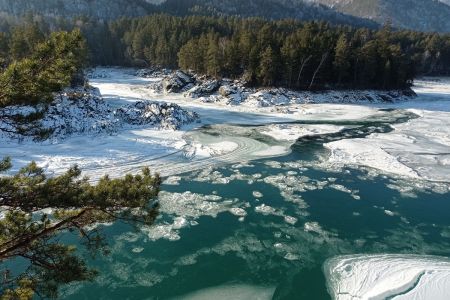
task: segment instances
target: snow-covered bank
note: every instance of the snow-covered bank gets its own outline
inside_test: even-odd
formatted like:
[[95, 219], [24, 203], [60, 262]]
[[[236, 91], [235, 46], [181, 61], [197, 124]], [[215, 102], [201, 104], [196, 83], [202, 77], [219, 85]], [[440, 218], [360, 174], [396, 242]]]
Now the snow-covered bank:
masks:
[[[422, 81], [416, 89], [419, 96], [408, 101], [396, 101], [388, 104], [382, 101], [365, 101], [366, 105], [327, 103], [306, 103], [305, 97], [298, 103], [294, 101], [284, 104], [284, 96], [272, 95], [271, 106], [260, 105], [261, 101], [248, 99], [243, 102], [203, 101], [191, 92], [191, 97], [182, 93], [158, 93], [153, 86], [161, 83], [162, 78], [136, 76], [136, 70], [115, 68], [97, 68], [90, 75], [92, 85], [99, 89], [107, 108], [101, 110], [105, 114], [80, 114], [69, 105], [64, 111], [76, 112], [81, 118], [75, 119], [69, 113], [61, 128], [74, 132], [74, 128], [87, 128], [65, 140], [57, 139], [58, 144], [50, 145], [28, 143], [18, 146], [16, 142], [4, 138], [0, 150], [0, 156], [12, 155], [14, 167], [18, 168], [34, 159], [50, 173], [59, 173], [75, 163], [79, 164], [86, 174], [95, 178], [105, 174], [120, 176], [127, 172], [134, 172], [146, 165], [166, 176], [217, 165], [285, 154], [291, 151], [290, 146], [300, 137], [311, 135], [332, 134], [364, 122], [392, 122], [392, 118], [386, 109], [409, 109], [420, 117], [401, 124], [392, 125], [394, 130], [388, 133], [377, 133], [358, 139], [349, 137], [326, 144], [332, 154], [324, 158], [323, 164], [340, 166], [344, 165], [365, 166], [377, 169], [381, 172], [436, 181], [450, 181], [448, 167], [449, 140], [450, 82], [440, 81], [437, 88], [432, 87], [436, 82]], [[188, 120], [189, 112], [178, 114], [183, 110], [198, 113], [199, 122], [180, 128]], [[321, 102], [346, 101], [325, 93], [317, 95]], [[86, 136], [84, 132], [101, 133], [102, 127], [112, 131], [115, 135], [99, 134]], [[222, 87], [213, 93], [232, 95]], [[431, 113], [426, 110], [430, 105], [436, 112]], [[183, 129], [178, 131], [164, 130], [169, 128]], [[182, 109], [176, 109], [174, 105], [165, 103], [178, 104]], [[212, 127], [198, 130], [206, 124]], [[156, 103], [144, 102], [150, 99]], [[69, 120], [76, 120], [72, 123], [65, 123]]]
[[394, 130], [388, 133], [380, 134], [373, 134], [363, 139], [350, 139], [337, 141], [324, 145], [331, 150], [330, 162], [334, 164], [341, 164], [362, 165], [378, 169], [384, 172], [410, 177], [435, 181], [450, 182], [450, 81], [446, 79], [441, 79], [437, 81], [420, 81], [415, 89], [419, 97], [413, 101], [389, 105], [377, 106], [383, 108], [407, 109], [419, 117], [405, 123], [392, 125]]
[[328, 260], [324, 266], [329, 292], [335, 300], [366, 299], [393, 299], [397, 300], [416, 299], [422, 299], [445, 300], [450, 299], [450, 262], [447, 258], [401, 254], [393, 255], [355, 255], [338, 257]]
[[254, 88], [246, 87], [243, 81], [226, 79], [220, 80], [189, 74], [181, 71], [177, 71], [161, 78], [153, 77], [154, 81], [148, 87], [156, 93], [161, 95], [173, 93], [179, 93], [189, 98], [208, 103], [219, 103], [223, 105], [241, 105], [251, 107], [262, 107], [285, 106], [294, 104], [317, 103], [337, 103], [341, 104], [346, 103], [380, 103], [404, 101], [409, 100], [415, 97], [415, 93], [410, 89], [386, 91], [374, 90], [329, 90], [316, 92], [302, 91], [295, 91], [284, 88]]
[[[417, 80], [414, 90], [420, 96], [415, 98], [415, 93], [406, 91], [326, 91], [318, 93], [310, 92], [296, 92], [283, 89], [264, 89], [258, 90], [245, 87], [240, 81], [217, 81], [199, 78], [181, 72], [177, 72], [160, 79], [153, 78], [148, 91], [161, 98], [174, 98], [177, 103], [186, 103], [190, 106], [195, 106], [201, 103], [218, 107], [225, 107], [229, 110], [260, 112], [269, 112], [276, 115], [288, 116], [296, 120], [324, 120], [343, 121], [351, 119], [350, 115], [354, 114], [354, 119], [382, 119], [379, 109], [407, 109], [420, 117], [406, 123], [393, 126], [394, 131], [384, 134], [373, 134], [361, 139], [343, 139], [324, 145], [332, 151], [327, 163], [338, 166], [346, 165], [363, 166], [377, 169], [384, 173], [435, 181], [450, 182], [449, 160], [450, 146], [448, 141], [450, 134], [449, 118], [450, 104], [450, 82], [446, 78]], [[262, 132], [276, 139], [294, 141], [303, 135], [330, 133], [342, 130], [343, 126], [323, 125], [316, 125], [310, 130], [309, 125], [273, 125]], [[428, 113], [429, 109], [436, 113]]]
[[421, 117], [402, 124], [393, 125], [395, 131], [384, 134], [373, 134], [363, 139], [351, 139], [337, 141], [324, 145], [332, 151], [330, 162], [360, 165], [364, 165], [395, 174], [435, 181], [450, 182], [450, 126], [449, 122], [450, 114], [446, 112], [436, 112], [412, 110]]
[[[12, 106], [0, 109], [0, 139], [4, 143], [31, 140], [56, 142], [75, 135], [110, 134], [117, 134], [118, 130], [140, 126], [177, 130], [182, 126], [194, 122], [197, 118], [197, 114], [181, 109], [178, 105], [145, 101], [141, 101], [131, 104], [123, 105], [115, 109], [101, 97], [99, 90], [95, 88], [79, 88], [75, 89], [69, 89], [56, 96], [54, 101], [48, 107], [40, 106], [36, 107], [30, 106]], [[35, 114], [40, 114], [37, 118], [31, 116]]]

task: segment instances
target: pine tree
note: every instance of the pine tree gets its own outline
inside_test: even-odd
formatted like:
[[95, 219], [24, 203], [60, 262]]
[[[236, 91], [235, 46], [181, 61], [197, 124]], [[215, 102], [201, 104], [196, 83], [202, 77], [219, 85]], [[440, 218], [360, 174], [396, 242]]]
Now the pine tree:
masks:
[[264, 86], [271, 86], [275, 83], [276, 75], [276, 67], [275, 56], [271, 46], [268, 46], [261, 55], [261, 57], [258, 72], [258, 76], [260, 83]]
[[218, 77], [220, 70], [221, 72], [219, 53], [218, 41], [216, 37], [212, 34], [211, 34], [209, 35], [208, 36], [208, 46], [205, 59], [206, 73], [211, 76]]
[[52, 33], [46, 41], [36, 44], [33, 51], [28, 57], [12, 62], [0, 75], [0, 107], [4, 106], [17, 104], [22, 105], [33, 105], [41, 103], [47, 103], [53, 100], [53, 93], [61, 91], [65, 87], [69, 86], [78, 73], [82, 71], [87, 56], [85, 41], [79, 30], [69, 32], [58, 32]]
[[345, 34], [341, 34], [337, 42], [335, 49], [335, 55], [333, 63], [334, 69], [337, 75], [337, 84], [341, 84], [343, 80], [346, 81], [351, 66], [350, 63], [351, 59], [349, 46]]
[[[4, 300], [31, 299], [36, 295], [47, 298], [57, 298], [59, 288], [63, 285], [75, 282], [92, 280], [98, 272], [88, 267], [84, 259], [77, 254], [75, 246], [61, 243], [56, 237], [63, 232], [77, 232], [81, 238], [80, 244], [85, 245], [92, 254], [107, 253], [107, 245], [99, 229], [86, 229], [100, 222], [111, 222], [119, 220], [133, 224], [152, 224], [157, 214], [158, 207], [151, 200], [157, 196], [161, 181], [158, 175], [151, 175], [149, 169], [144, 169], [140, 175], [127, 175], [122, 179], [111, 179], [105, 176], [95, 185], [91, 185], [87, 178], [80, 178], [81, 172], [77, 167], [70, 168], [65, 174], [48, 179], [43, 170], [33, 162], [12, 176], [0, 177], [0, 204], [4, 216], [0, 220], [0, 261], [3, 267], [0, 271], [2, 278], [0, 289], [0, 298]], [[23, 273], [11, 270], [11, 264], [3, 264], [20, 258], [25, 267]], [[11, 169], [11, 160], [3, 159], [0, 163], [0, 173]]]

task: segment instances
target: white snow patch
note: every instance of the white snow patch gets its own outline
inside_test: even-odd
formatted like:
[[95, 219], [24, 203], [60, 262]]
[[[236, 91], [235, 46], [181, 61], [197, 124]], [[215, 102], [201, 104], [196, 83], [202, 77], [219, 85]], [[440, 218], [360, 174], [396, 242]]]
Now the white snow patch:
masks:
[[295, 141], [301, 137], [305, 136], [325, 134], [338, 132], [346, 127], [342, 126], [330, 125], [325, 124], [317, 125], [311, 125], [289, 124], [274, 124], [266, 127], [260, 132], [271, 137], [276, 140], [285, 141]]

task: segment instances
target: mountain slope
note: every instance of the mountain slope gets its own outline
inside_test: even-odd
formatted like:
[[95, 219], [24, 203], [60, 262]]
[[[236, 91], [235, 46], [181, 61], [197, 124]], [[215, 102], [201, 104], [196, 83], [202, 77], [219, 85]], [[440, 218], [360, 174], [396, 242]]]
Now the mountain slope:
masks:
[[344, 13], [359, 17], [371, 19], [380, 23], [385, 23], [389, 21], [395, 26], [414, 30], [425, 31], [450, 32], [450, 0], [442, 0], [438, 1], [434, 0], [310, 0], [313, 2], [327, 5], [332, 8]]
[[163, 11], [179, 15], [198, 14], [209, 15], [207, 14], [222, 15], [238, 15], [244, 17], [262, 17], [270, 19], [275, 19], [290, 18], [304, 20], [324, 20], [338, 24], [349, 24], [353, 25], [375, 27], [376, 23], [356, 17], [344, 14], [317, 3], [313, 3], [302, 0], [248, 0], [244, 1], [240, 0], [167, 0], [160, 6]]
[[145, 15], [152, 11], [153, 7], [150, 1], [140, 0], [59, 0], [0, 0], [0, 11], [7, 14], [15, 16], [21, 16], [30, 12], [34, 12], [47, 17], [67, 17], [69, 18], [81, 16], [87, 16], [107, 20], [114, 19], [125, 16], [135, 17]]
[[174, 0], [55, 0], [0, 0], [0, 13], [16, 16], [21, 16], [29, 12], [34, 12], [49, 17], [65, 17], [71, 18], [81, 16], [85, 16], [108, 20], [124, 17], [135, 17], [157, 12], [179, 15], [189, 15], [193, 14], [208, 15], [237, 15], [245, 17], [262, 17], [272, 19], [291, 18], [303, 20], [323, 20], [338, 24], [349, 24], [359, 26], [375, 27], [376, 23], [338, 12], [326, 6], [301, 0]]

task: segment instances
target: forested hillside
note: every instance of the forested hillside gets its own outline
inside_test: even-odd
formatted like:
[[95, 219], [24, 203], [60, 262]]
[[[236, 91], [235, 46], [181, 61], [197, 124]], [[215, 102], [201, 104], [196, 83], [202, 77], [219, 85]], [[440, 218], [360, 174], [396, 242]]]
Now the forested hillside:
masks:
[[6, 14], [13, 16], [20, 17], [28, 13], [38, 14], [50, 18], [70, 18], [83, 16], [107, 20], [116, 19], [124, 16], [133, 17], [145, 15], [152, 12], [153, 6], [144, 0], [116, 0], [112, 1], [108, 0], [56, 0], [0, 0], [0, 11]]
[[0, 12], [6, 17], [20, 17], [28, 13], [37, 14], [56, 21], [62, 18], [67, 19], [81, 16], [101, 20], [111, 20], [123, 17], [133, 17], [147, 15], [153, 13], [165, 13], [182, 16], [191, 15], [227, 16], [236, 15], [244, 17], [256, 16], [272, 19], [293, 18], [303, 20], [324, 20], [338, 24], [350, 24], [358, 26], [376, 27], [375, 22], [343, 14], [325, 6], [297, 0], [250, 0], [246, 1], [234, 0], [224, 0], [220, 1], [212, 0], [99, 0], [11, 0], [0, 0]]
[[[325, 23], [304, 23], [290, 20], [266, 21], [259, 19], [192, 17], [181, 18], [164, 15], [157, 15], [131, 20], [124, 19], [103, 27], [101, 48], [97, 48], [95, 43], [91, 43], [95, 56], [108, 64], [115, 63], [190, 69], [202, 74], [219, 77], [223, 76], [235, 78], [242, 77], [251, 85], [277, 85], [300, 89], [323, 88], [329, 87], [382, 88], [404, 87], [418, 74], [447, 74], [450, 70], [450, 39], [448, 35], [429, 34], [407, 31], [393, 31], [388, 26], [380, 30], [358, 29], [346, 26], [331, 26]], [[93, 35], [89, 40], [96, 40]], [[108, 49], [107, 54], [101, 49]], [[91, 32], [85, 27], [85, 32]]]
[[345, 24], [349, 25], [370, 27], [374, 28], [378, 26], [376, 23], [365, 19], [343, 14], [325, 6], [301, 0], [249, 0], [245, 1], [237, 0], [224, 0], [220, 1], [214, 0], [165, 0], [159, 8], [161, 12], [182, 16], [191, 15], [220, 16], [260, 17], [271, 19], [281, 19], [290, 18], [307, 21], [308, 20], [321, 20], [337, 24]]
[[[301, 22], [293, 20], [268, 21], [261, 19], [244, 19], [236, 17], [206, 17], [200, 16], [178, 17], [166, 15], [152, 15], [134, 19], [123, 19], [107, 23], [87, 19], [74, 23], [70, 21], [59, 22], [60, 29], [68, 30], [79, 28], [86, 39], [90, 53], [90, 62], [94, 65], [111, 65], [180, 68], [215, 77], [242, 78], [248, 85], [261, 86], [280, 86], [298, 89], [349, 88], [368, 88], [387, 89], [407, 87], [416, 75], [444, 75], [450, 73], [450, 39], [449, 35], [430, 34], [408, 31], [396, 31], [387, 26], [379, 30], [341, 26], [332, 26], [323, 22]], [[3, 39], [3, 52], [14, 58], [16, 45], [15, 39], [33, 41], [39, 34], [29, 30], [24, 33], [20, 27], [10, 26]], [[27, 28], [39, 29], [47, 34], [51, 31], [46, 23], [33, 21]]]

